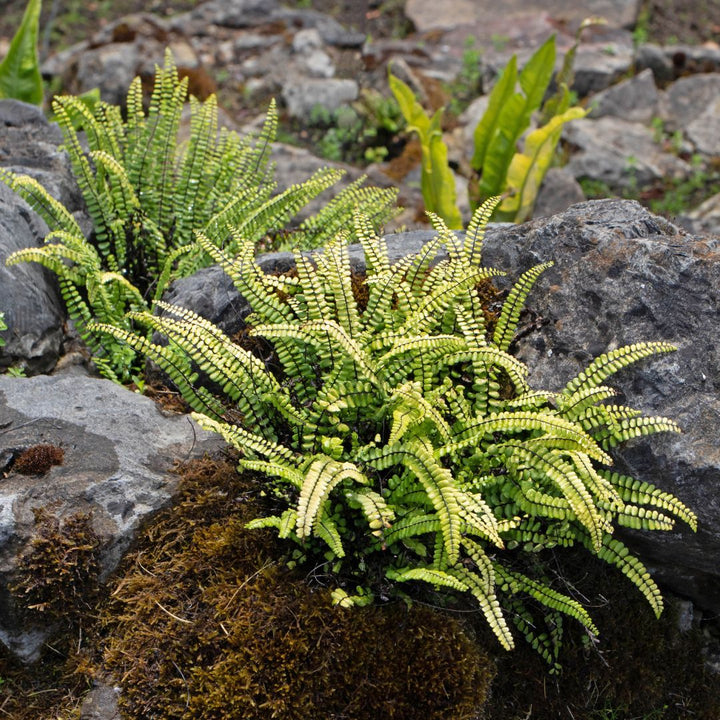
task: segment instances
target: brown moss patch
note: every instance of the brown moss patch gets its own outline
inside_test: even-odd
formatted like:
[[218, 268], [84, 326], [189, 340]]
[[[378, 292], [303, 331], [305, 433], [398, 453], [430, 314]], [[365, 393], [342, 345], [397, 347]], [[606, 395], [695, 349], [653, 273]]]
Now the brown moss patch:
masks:
[[61, 465], [64, 459], [64, 453], [63, 449], [57, 446], [49, 444], [40, 444], [31, 447], [19, 454], [15, 459], [12, 468], [15, 472], [26, 475], [42, 475], [49, 471], [52, 466], [57, 465]]
[[105, 662], [123, 688], [122, 701], [127, 718], [191, 718], [376, 719], [418, 720], [475, 718], [484, 701], [492, 671], [488, 658], [465, 634], [456, 620], [428, 608], [397, 606], [344, 610], [331, 606], [327, 589], [311, 587], [276, 560], [279, 548], [271, 531], [246, 531], [244, 524], [260, 513], [256, 499], [259, 479], [238, 476], [230, 462], [206, 463], [189, 464], [185, 470], [184, 495], [177, 507], [149, 528], [137, 552], [127, 560], [125, 575], [118, 580], [104, 617], [107, 631]]
[[90, 514], [78, 513], [62, 521], [43, 508], [35, 511], [36, 533], [27, 551], [19, 560], [17, 574], [18, 578], [12, 588], [12, 593], [27, 613], [41, 615], [48, 619], [59, 620], [72, 624], [95, 605], [98, 595], [100, 569], [98, 555], [100, 540], [92, 527]]

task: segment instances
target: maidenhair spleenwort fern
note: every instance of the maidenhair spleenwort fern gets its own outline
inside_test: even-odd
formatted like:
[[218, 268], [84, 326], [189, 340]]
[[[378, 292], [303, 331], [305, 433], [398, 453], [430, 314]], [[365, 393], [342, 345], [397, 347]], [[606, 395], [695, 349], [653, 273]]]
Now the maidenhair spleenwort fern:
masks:
[[[7, 265], [28, 261], [39, 262], [57, 274], [67, 309], [94, 355], [97, 366], [105, 376], [125, 382], [140, 370], [133, 350], [106, 337], [99, 337], [88, 328], [91, 319], [131, 330], [125, 312], [151, 309], [173, 279], [186, 276], [211, 261], [194, 240], [197, 232], [232, 256], [237, 251], [235, 236], [272, 246], [287, 228], [289, 220], [311, 200], [341, 179], [343, 171], [325, 168], [317, 171], [312, 177], [277, 194], [269, 152], [277, 130], [277, 112], [272, 102], [259, 135], [254, 139], [218, 128], [218, 103], [213, 95], [202, 103], [190, 96], [190, 135], [186, 143], [179, 140], [181, 118], [187, 95], [187, 79], [180, 79], [171, 53], [167, 50], [164, 68], [158, 68], [148, 110], [144, 110], [142, 83], [138, 76], [129, 87], [125, 121], [120, 107], [99, 102], [91, 108], [77, 96], [58, 96], [53, 102], [53, 109], [64, 136], [64, 145], [93, 223], [93, 233], [87, 240], [74, 217], [33, 178], [0, 170], [0, 179], [21, 195], [46, 221], [51, 231], [42, 247], [19, 250], [8, 258]], [[364, 186], [362, 177], [340, 192], [325, 208], [299, 225], [291, 237], [297, 247], [315, 247], [334, 237], [339, 228], [351, 224], [353, 211], [359, 206], [369, 213], [376, 228], [393, 215], [396, 191]], [[90, 151], [85, 153], [76, 128], [82, 128]]]
[[[231, 342], [221, 331], [189, 310], [162, 304], [163, 316], [132, 312], [132, 322], [162, 333], [171, 341], [163, 347], [113, 325], [94, 325], [160, 364], [182, 390], [202, 427], [219, 433], [244, 454], [239, 468], [263, 474], [273, 487], [278, 514], [252, 521], [251, 528], [270, 527], [302, 546], [309, 560], [325, 562], [338, 580], [334, 596], [340, 605], [362, 604], [418, 583], [473, 597], [502, 646], [513, 648], [512, 623], [551, 664], [557, 663], [563, 614], [575, 618], [593, 635], [598, 631], [581, 602], [552, 588], [528, 552], [577, 545], [620, 569], [640, 590], [658, 614], [662, 608], [661, 594], [643, 565], [613, 533], [618, 524], [648, 530], [669, 530], [677, 517], [696, 529], [696, 516], [672, 495], [612, 471], [611, 447], [651, 432], [679, 431], [674, 422], [606, 402], [615, 392], [602, 384], [612, 373], [649, 356], [674, 350], [665, 342], [639, 343], [604, 354], [557, 393], [530, 389], [525, 365], [507, 352], [527, 295], [547, 263], [525, 272], [509, 293], [492, 333], [486, 324], [480, 287], [499, 272], [481, 266], [482, 237], [494, 200], [479, 208], [462, 243], [435, 217], [438, 237], [420, 252], [391, 265], [385, 245], [364, 215], [356, 215], [354, 231], [365, 251], [367, 302], [360, 306], [354, 297], [346, 241], [341, 236], [312, 257], [296, 253], [296, 274], [266, 277], [254, 261], [252, 240], [233, 236], [240, 252], [233, 258], [202, 234], [198, 242], [228, 272], [240, 292], [252, 302], [251, 334], [267, 339], [275, 350], [269, 364]], [[225, 394], [216, 396], [194, 382], [201, 371]], [[546, 622], [535, 616], [542, 607]]]

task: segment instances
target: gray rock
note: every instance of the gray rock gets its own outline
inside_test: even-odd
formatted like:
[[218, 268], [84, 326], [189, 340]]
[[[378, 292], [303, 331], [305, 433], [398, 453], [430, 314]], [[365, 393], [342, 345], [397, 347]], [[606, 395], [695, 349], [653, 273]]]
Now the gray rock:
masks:
[[[632, 27], [636, 21], [640, 3], [636, 0], [583, 0], [579, 3], [568, 0], [552, 0], [537, 2], [525, 0], [508, 0], [502, 4], [502, 14], [506, 17], [514, 13], [523, 12], [547, 13], [573, 29], [577, 28], [584, 19], [590, 16], [603, 16], [619, 27]], [[405, 13], [420, 32], [482, 22], [499, 12], [497, 5], [488, 0], [406, 0]]]
[[671, 84], [663, 94], [660, 109], [660, 115], [666, 124], [666, 128], [671, 131], [682, 130], [695, 120], [708, 106], [720, 97], [720, 72], [701, 75], [683, 77]]
[[617, 32], [610, 34], [600, 34], [598, 39], [588, 43], [582, 43], [578, 48], [575, 59], [574, 68], [575, 77], [572, 88], [581, 98], [599, 92], [613, 85], [621, 78], [627, 75], [633, 65], [634, 55], [631, 35], [627, 31]]
[[582, 188], [570, 171], [565, 168], [550, 168], [545, 176], [538, 193], [533, 211], [533, 218], [547, 217], [564, 211], [571, 206], [585, 200]]
[[701, 234], [707, 234], [720, 235], [720, 194], [716, 194], [707, 199], [700, 205], [686, 214], [681, 218], [682, 224], [693, 232]]
[[[201, 24], [211, 24], [233, 28], [239, 28], [252, 27], [267, 22], [278, 7], [278, 0], [213, 0], [202, 4], [197, 8], [189, 13], [191, 21]], [[180, 16], [172, 22], [173, 27], [186, 27], [186, 16]]]
[[282, 90], [282, 95], [290, 115], [303, 121], [308, 121], [314, 107], [320, 105], [331, 111], [337, 110], [341, 106], [357, 99], [359, 92], [359, 87], [356, 81], [348, 79], [314, 79], [294, 78], [287, 81]]
[[[0, 486], [0, 578], [0, 641], [26, 662], [34, 659], [51, 628], [40, 624], [30, 626], [19, 621], [17, 605], [7, 589], [13, 582], [18, 557], [31, 541], [34, 529], [34, 508], [46, 508], [59, 518], [67, 518], [79, 512], [91, 513], [93, 528], [101, 539], [101, 580], [111, 572], [130, 543], [141, 522], [170, 501], [176, 488], [177, 477], [169, 473], [175, 461], [199, 456], [220, 446], [218, 437], [201, 430], [186, 416], [164, 416], [153, 401], [109, 381], [89, 378], [43, 376], [25, 379], [0, 376], [0, 449], [4, 470]], [[64, 448], [64, 462], [40, 476], [26, 476], [13, 471], [12, 461], [21, 451], [38, 444], [50, 444]]]
[[51, 272], [35, 263], [24, 263], [6, 268], [5, 261], [13, 251], [39, 245], [49, 230], [44, 222], [32, 212], [25, 202], [4, 185], [0, 183], [0, 311], [4, 312], [8, 329], [4, 334], [6, 345], [0, 349], [0, 368], [6, 368], [11, 365], [19, 366], [30, 374], [50, 371], [60, 356], [63, 337], [63, 324], [65, 317], [55, 277]]
[[596, 120], [586, 119], [575, 120], [564, 127], [563, 136], [574, 151], [566, 167], [577, 179], [588, 178], [604, 182], [613, 190], [643, 186], [668, 177], [680, 178], [689, 176], [691, 169], [688, 164], [673, 154], [664, 152], [654, 141], [653, 132], [642, 124], [629, 122], [613, 117], [602, 117]]
[[606, 116], [612, 116], [634, 122], [648, 123], [657, 115], [660, 96], [655, 83], [653, 73], [650, 69], [646, 69], [637, 75], [627, 80], [621, 82], [597, 94], [591, 98], [589, 103], [591, 110], [588, 117], [595, 118]]
[[720, 93], [687, 125], [685, 133], [688, 139], [693, 145], [696, 152], [711, 158], [720, 156]]
[[80, 720], [121, 720], [120, 710], [118, 704], [119, 688], [115, 688], [102, 684], [98, 684], [85, 696], [80, 711]]
[[[34, 263], [24, 263], [11, 267], [5, 265], [6, 258], [16, 250], [40, 245], [48, 231], [47, 226], [18, 195], [0, 182], [0, 311], [4, 312], [9, 329], [5, 334], [8, 343], [0, 351], [0, 367], [4, 368], [12, 364], [22, 367], [29, 373], [47, 372], [56, 364], [63, 340], [63, 324], [65, 317], [54, 274]], [[40, 108], [11, 100], [0, 100], [0, 165], [17, 173], [30, 175], [43, 184], [54, 197], [62, 202], [73, 212], [82, 208], [82, 197], [70, 171], [68, 157], [56, 147], [62, 138], [59, 128], [46, 120]]]
[[683, 76], [706, 73], [715, 73], [720, 71], [720, 49], [707, 44], [694, 46], [680, 45], [669, 45], [659, 46], [651, 44], [642, 44], [636, 50], [636, 69], [640, 71], [647, 68], [652, 70], [658, 83], [664, 85]]
[[86, 50], [80, 54], [77, 60], [76, 80], [78, 93], [83, 93], [96, 88], [100, 88], [102, 99], [112, 104], [122, 104], [127, 96], [128, 87], [137, 73], [138, 65], [141, 60], [136, 43], [113, 43], [96, 48]]

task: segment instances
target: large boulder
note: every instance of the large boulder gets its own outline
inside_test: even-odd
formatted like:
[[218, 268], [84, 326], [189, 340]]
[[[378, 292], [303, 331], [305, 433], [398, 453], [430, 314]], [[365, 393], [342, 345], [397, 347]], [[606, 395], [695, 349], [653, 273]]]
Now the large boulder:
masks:
[[179, 479], [170, 472], [175, 462], [195, 457], [222, 446], [218, 437], [202, 430], [186, 415], [165, 416], [154, 402], [109, 381], [74, 375], [15, 378], [0, 375], [0, 641], [24, 661], [34, 661], [53, 627], [41, 618], [31, 623], [24, 615], [21, 603], [11, 589], [18, 579], [18, 562], [31, 550], [33, 538], [37, 536], [38, 510], [60, 522], [89, 513], [92, 529], [99, 539], [98, 578], [101, 582], [115, 567], [142, 522], [171, 500]]
[[618, 468], [673, 493], [696, 512], [700, 521], [697, 535], [680, 525], [673, 533], [632, 533], [631, 541], [668, 588], [716, 614], [720, 609], [720, 450], [716, 439], [720, 418], [720, 241], [716, 238], [691, 236], [632, 201], [606, 200], [578, 204], [560, 215], [519, 226], [489, 232], [485, 246], [486, 263], [507, 271], [512, 279], [534, 264], [551, 260], [556, 264], [544, 274], [528, 301], [529, 313], [515, 352], [530, 368], [532, 384], [538, 388], [559, 389], [597, 355], [627, 344], [650, 340], [667, 340], [679, 346], [677, 352], [622, 371], [611, 382], [632, 407], [674, 419], [684, 431], [681, 435], [660, 435], [636, 441], [616, 452]]
[[[0, 369], [16, 363], [30, 373], [47, 372], [54, 366], [61, 352], [65, 314], [62, 307], [54, 274], [33, 263], [25, 263], [9, 268], [5, 266], [5, 259], [16, 250], [40, 245], [49, 229], [24, 201], [4, 184], [0, 182], [0, 311], [4, 313], [9, 328], [5, 335], [7, 344], [0, 352]], [[84, 223], [82, 197], [71, 173], [69, 159], [57, 146], [63, 141], [59, 126], [48, 122], [40, 108], [14, 100], [0, 100], [0, 168], [31, 176], [43, 185], [53, 197], [67, 206]]]

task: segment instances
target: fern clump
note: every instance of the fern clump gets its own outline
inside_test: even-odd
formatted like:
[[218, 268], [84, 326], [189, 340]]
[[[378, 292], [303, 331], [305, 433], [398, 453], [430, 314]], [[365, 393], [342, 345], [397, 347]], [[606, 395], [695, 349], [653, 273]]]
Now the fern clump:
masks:
[[[218, 126], [218, 108], [214, 94], [203, 103], [190, 96], [190, 136], [186, 143], [178, 141], [181, 119], [187, 95], [187, 78], [181, 79], [168, 49], [164, 68], [156, 68], [154, 88], [147, 112], [144, 108], [141, 78], [135, 78], [128, 92], [125, 119], [121, 107], [99, 102], [91, 106], [75, 95], [55, 98], [52, 109], [64, 135], [64, 145], [93, 223], [92, 237], [86, 238], [73, 215], [33, 178], [0, 170], [0, 179], [14, 189], [45, 219], [51, 231], [42, 247], [22, 249], [9, 256], [7, 265], [28, 261], [39, 262], [57, 274], [67, 310], [91, 350], [101, 374], [126, 383], [139, 369], [134, 351], [106, 337], [99, 337], [88, 328], [91, 320], [110, 323], [129, 331], [133, 327], [124, 313], [151, 309], [173, 279], [186, 276], [209, 262], [209, 257], [195, 241], [195, 232], [202, 232], [208, 241], [232, 254], [237, 250], [230, 228], [253, 242], [273, 245], [292, 217], [312, 199], [339, 181], [344, 172], [328, 168], [318, 170], [312, 177], [277, 194], [270, 157], [278, 120], [274, 102], [270, 107], [258, 137], [241, 137]], [[333, 237], [339, 228], [348, 224], [356, 207], [365, 208], [378, 226], [392, 216], [396, 191], [363, 186], [364, 177], [344, 189], [322, 210], [302, 223], [292, 237], [302, 247], [314, 247]], [[78, 129], [83, 129], [89, 152], [84, 151]]]
[[[538, 550], [578, 545], [618, 568], [638, 587], [658, 615], [663, 607], [660, 593], [644, 566], [613, 533], [618, 524], [651, 530], [670, 530], [678, 517], [695, 529], [696, 517], [675, 497], [612, 471], [611, 448], [621, 442], [650, 433], [679, 430], [673, 421], [607, 402], [615, 395], [604, 380], [627, 365], [675, 348], [664, 342], [639, 343], [604, 354], [557, 393], [530, 389], [525, 366], [508, 352], [524, 301], [546, 264], [523, 273], [510, 292], [491, 331], [480, 294], [484, 283], [501, 272], [481, 265], [483, 229], [495, 203], [493, 199], [476, 211], [463, 243], [435, 216], [436, 238], [419, 253], [391, 265], [385, 245], [364, 215], [356, 215], [354, 230], [365, 252], [367, 297], [360, 306], [355, 298], [345, 237], [340, 236], [312, 258], [297, 252], [295, 274], [266, 277], [253, 259], [253, 242], [236, 237], [240, 252], [233, 258], [201, 233], [199, 243], [224, 268], [253, 307], [251, 334], [272, 343], [274, 360], [261, 359], [231, 342], [219, 329], [189, 310], [160, 303], [165, 314], [131, 313], [131, 320], [170, 339], [164, 347], [114, 326], [96, 326], [162, 365], [186, 397], [202, 427], [219, 433], [244, 454], [239, 467], [267, 477], [278, 511], [249, 523], [252, 528], [270, 527], [299, 546], [298, 557], [321, 563], [337, 578], [333, 598], [341, 605], [364, 604], [420, 583], [474, 598], [502, 646], [513, 648], [512, 622], [549, 662], [556, 663], [564, 614], [576, 619], [593, 635], [598, 632], [582, 603], [550, 586], [539, 563], [527, 561]], [[223, 398], [194, 383], [201, 371], [226, 393]], [[448, 257], [437, 260], [443, 246]]]

